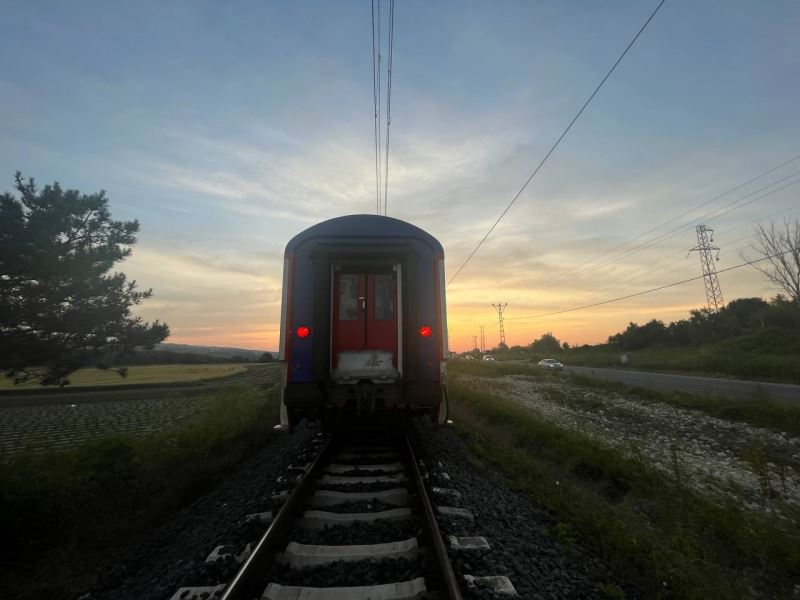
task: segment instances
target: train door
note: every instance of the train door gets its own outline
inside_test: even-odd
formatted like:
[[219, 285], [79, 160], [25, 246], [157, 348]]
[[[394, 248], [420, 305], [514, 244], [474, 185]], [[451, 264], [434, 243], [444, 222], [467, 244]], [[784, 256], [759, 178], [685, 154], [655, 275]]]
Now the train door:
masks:
[[369, 271], [348, 270], [343, 267], [333, 271], [333, 291], [331, 357], [332, 368], [337, 368], [339, 353], [349, 351], [382, 350], [392, 352], [392, 366], [398, 369], [398, 297], [397, 270]]

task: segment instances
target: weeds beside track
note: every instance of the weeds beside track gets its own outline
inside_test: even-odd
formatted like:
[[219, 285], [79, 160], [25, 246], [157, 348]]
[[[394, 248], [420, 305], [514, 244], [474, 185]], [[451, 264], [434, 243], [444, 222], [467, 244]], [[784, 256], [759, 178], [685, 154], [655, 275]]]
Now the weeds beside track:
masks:
[[767, 597], [789, 597], [800, 572], [800, 554], [796, 542], [796, 524], [767, 515], [746, 513], [731, 504], [717, 503], [692, 491], [681, 481], [679, 469], [672, 478], [650, 467], [646, 462], [604, 445], [581, 432], [567, 430], [493, 393], [476, 389], [464, 379], [459, 380], [458, 373], [504, 375], [532, 372], [523, 365], [492, 366], [474, 365], [462, 369], [460, 365], [451, 371], [451, 411], [458, 430], [481, 462], [500, 467], [513, 484], [527, 493], [533, 500], [551, 511], [559, 523], [556, 533], [567, 543], [571, 540], [597, 548], [604, 558], [634, 576], [648, 591], [648, 597], [715, 598], [739, 598], [748, 587], [762, 592]]

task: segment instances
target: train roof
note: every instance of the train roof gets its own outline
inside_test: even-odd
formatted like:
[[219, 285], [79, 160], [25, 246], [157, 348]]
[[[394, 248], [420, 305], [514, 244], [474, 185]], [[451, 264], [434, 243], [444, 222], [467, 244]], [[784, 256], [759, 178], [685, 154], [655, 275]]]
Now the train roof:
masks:
[[286, 247], [286, 253], [294, 252], [298, 246], [307, 241], [317, 237], [352, 238], [377, 238], [381, 237], [404, 238], [414, 238], [419, 239], [431, 246], [435, 253], [443, 255], [443, 248], [439, 241], [430, 234], [416, 226], [404, 221], [390, 217], [367, 214], [358, 214], [334, 218], [317, 224], [299, 233], [289, 241]]

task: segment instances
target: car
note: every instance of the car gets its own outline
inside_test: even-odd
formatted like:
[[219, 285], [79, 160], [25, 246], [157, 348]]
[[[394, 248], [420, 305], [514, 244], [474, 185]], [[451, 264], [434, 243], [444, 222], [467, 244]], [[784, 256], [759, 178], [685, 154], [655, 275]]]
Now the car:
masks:
[[475, 357], [472, 355], [466, 355], [465, 358], [467, 360], [475, 360]]
[[539, 366], [545, 369], [554, 370], [562, 370], [564, 366], [562, 363], [557, 360], [553, 359], [544, 359], [538, 362], [538, 366]]
[[494, 361], [494, 358], [490, 355], [486, 354], [488, 355], [484, 355], [482, 359], [484, 361]]

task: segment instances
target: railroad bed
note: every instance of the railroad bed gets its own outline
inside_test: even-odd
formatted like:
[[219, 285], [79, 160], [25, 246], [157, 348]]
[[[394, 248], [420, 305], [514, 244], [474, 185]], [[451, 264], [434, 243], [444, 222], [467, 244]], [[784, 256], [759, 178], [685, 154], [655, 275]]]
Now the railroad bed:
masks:
[[[473, 518], [471, 512], [447, 505], [461, 494], [455, 490], [430, 484], [448, 480], [446, 473], [436, 473], [417, 460], [407, 436], [371, 436], [366, 434], [333, 437], [317, 434], [303, 449], [297, 460], [279, 480], [282, 489], [270, 498], [274, 510], [243, 516], [240, 531], [230, 537], [239, 541], [214, 548], [208, 556], [204, 572], [198, 575], [197, 585], [178, 589], [170, 600], [236, 600], [247, 599], [280, 600], [396, 600], [418, 598], [462, 599], [462, 589], [506, 596], [517, 596], [512, 584], [505, 576], [471, 577], [468, 573], [456, 578], [436, 518], [461, 519], [468, 525]], [[485, 537], [448, 537], [451, 553], [483, 553], [491, 550]], [[256, 542], [254, 534], [259, 528], [266, 530]], [[440, 503], [435, 508], [428, 491]]]

